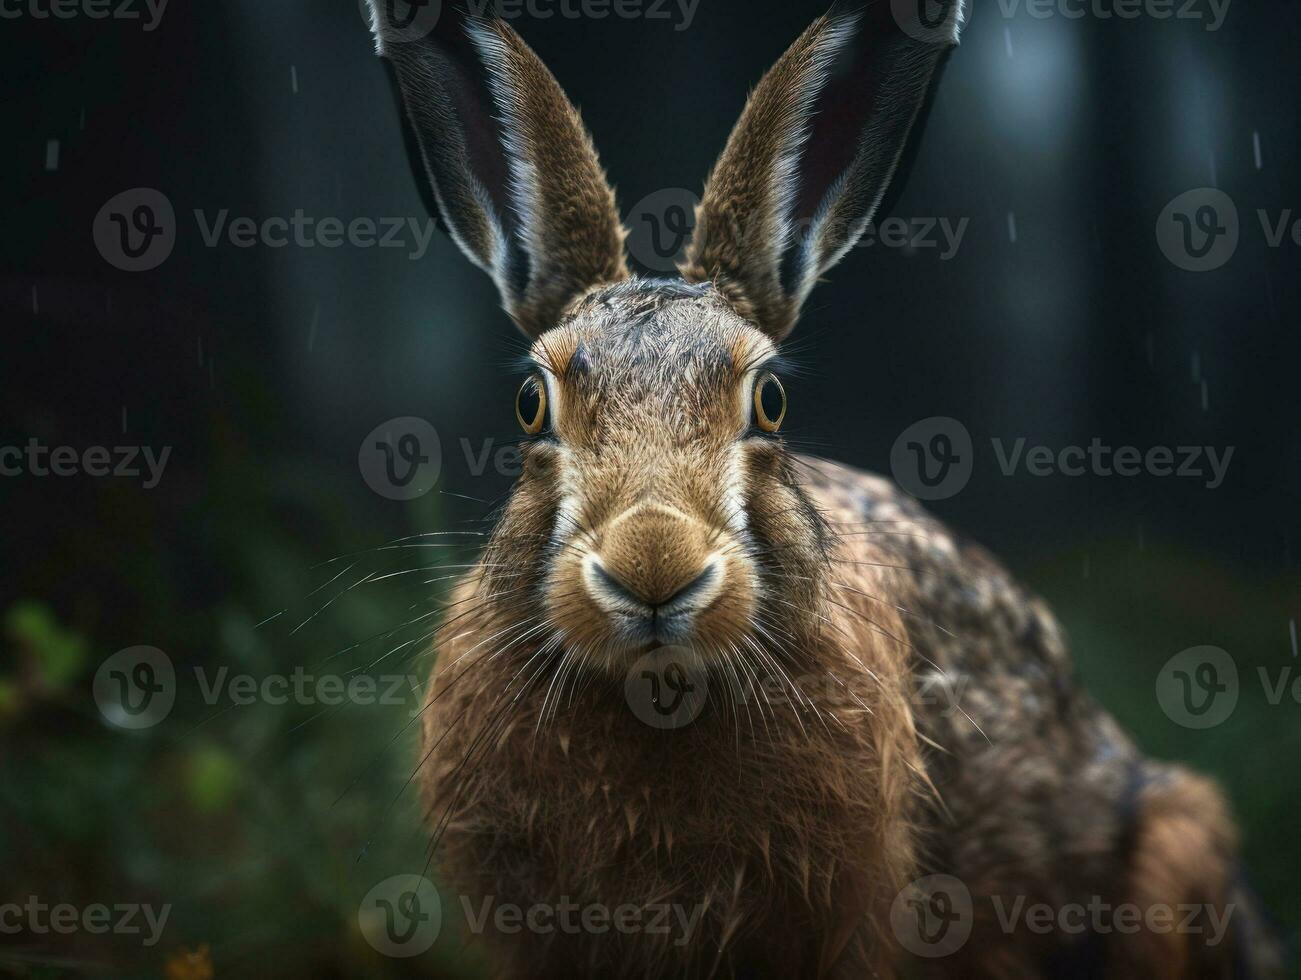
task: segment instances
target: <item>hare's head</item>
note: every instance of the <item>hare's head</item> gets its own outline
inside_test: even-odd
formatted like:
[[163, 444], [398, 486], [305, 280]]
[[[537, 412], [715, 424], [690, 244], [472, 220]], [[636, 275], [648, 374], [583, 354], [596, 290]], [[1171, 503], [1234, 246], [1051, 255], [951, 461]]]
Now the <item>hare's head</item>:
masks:
[[[784, 645], [815, 628], [830, 536], [800, 484], [799, 461], [784, 449], [781, 430], [787, 407], [776, 351], [817, 278], [858, 241], [883, 195], [942, 56], [957, 39], [961, 1], [875, 2], [858, 12], [837, 8], [814, 23], [758, 85], [706, 186], [680, 280], [630, 277], [615, 200], [579, 116], [538, 58], [505, 22], [444, 11], [431, 33], [408, 40], [375, 10], [379, 51], [393, 64], [412, 138], [444, 224], [471, 260], [494, 277], [509, 315], [534, 343], [515, 409], [527, 437], [524, 469], [493, 537], [485, 565], [490, 595], [520, 623], [612, 666], [651, 645], [689, 644], [706, 653], [779, 638]], [[942, 14], [926, 22], [894, 16], [903, 9]]]

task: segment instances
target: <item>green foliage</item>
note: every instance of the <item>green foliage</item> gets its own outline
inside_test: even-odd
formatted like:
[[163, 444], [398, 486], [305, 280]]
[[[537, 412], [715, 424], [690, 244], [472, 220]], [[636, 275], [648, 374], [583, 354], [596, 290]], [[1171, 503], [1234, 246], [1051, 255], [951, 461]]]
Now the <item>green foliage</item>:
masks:
[[42, 603], [34, 601], [22, 601], [10, 607], [4, 615], [4, 631], [6, 640], [25, 653], [36, 673], [38, 682], [49, 692], [63, 691], [86, 668], [88, 643], [85, 638], [73, 631], [60, 626], [51, 610]]

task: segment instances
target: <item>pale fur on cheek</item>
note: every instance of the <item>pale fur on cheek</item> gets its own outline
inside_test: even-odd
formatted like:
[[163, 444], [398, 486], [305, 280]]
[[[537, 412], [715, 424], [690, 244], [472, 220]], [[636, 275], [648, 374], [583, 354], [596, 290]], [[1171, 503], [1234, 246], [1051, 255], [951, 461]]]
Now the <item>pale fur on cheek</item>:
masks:
[[569, 543], [580, 527], [581, 503], [574, 474], [572, 455], [563, 445], [556, 448], [557, 489], [559, 494], [556, 518], [551, 537], [551, 545], [557, 552]]
[[745, 506], [745, 473], [743, 451], [739, 444], [734, 444], [728, 453], [725, 471], [723, 492], [727, 529], [735, 535], [743, 535], [748, 529], [748, 516]]

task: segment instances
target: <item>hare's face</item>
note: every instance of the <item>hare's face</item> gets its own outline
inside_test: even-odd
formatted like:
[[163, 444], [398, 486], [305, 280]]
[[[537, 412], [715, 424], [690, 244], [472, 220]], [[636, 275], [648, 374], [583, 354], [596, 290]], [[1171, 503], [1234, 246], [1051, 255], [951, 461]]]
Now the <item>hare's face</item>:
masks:
[[551, 73], [506, 23], [447, 5], [426, 37], [411, 38], [370, 1], [379, 50], [392, 62], [419, 159], [444, 224], [467, 256], [495, 279], [507, 312], [532, 339], [536, 378], [524, 386], [519, 414], [527, 433], [525, 468], [482, 565], [489, 600], [514, 624], [500, 635], [514, 645], [538, 637], [594, 660], [616, 662], [630, 650], [676, 642], [723, 654], [756, 643], [797, 645], [817, 623], [827, 536], [777, 435], [786, 395], [765, 370], [813, 286], [861, 237], [886, 189], [938, 63], [958, 38], [964, 0], [943, 0], [939, 21], [925, 23], [895, 3], [838, 4], [812, 24], [757, 86], [706, 187], [678, 282], [630, 280], [618, 210], [587, 131]]
[[[508, 564], [534, 563], [543, 570], [538, 583], [551, 629], [592, 661], [626, 665], [626, 654], [665, 644], [689, 644], [705, 656], [754, 642], [762, 633], [792, 635], [801, 624], [791, 621], [821, 564], [823, 536], [819, 519], [799, 488], [778, 432], [785, 413], [785, 394], [772, 369], [776, 350], [771, 340], [736, 314], [711, 286], [633, 281], [598, 290], [584, 299], [561, 326], [540, 336], [531, 349], [537, 373], [522, 388], [521, 422], [537, 430], [525, 453], [527, 462], [500, 533], [517, 553]], [[527, 538], [519, 536], [514, 518], [528, 513], [532, 524]]]

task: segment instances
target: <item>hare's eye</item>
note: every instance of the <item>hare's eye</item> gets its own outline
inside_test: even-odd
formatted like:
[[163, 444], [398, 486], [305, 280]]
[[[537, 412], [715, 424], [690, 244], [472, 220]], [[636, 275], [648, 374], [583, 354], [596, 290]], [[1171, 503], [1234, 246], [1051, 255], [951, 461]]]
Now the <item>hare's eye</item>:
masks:
[[785, 391], [779, 380], [772, 373], [766, 372], [758, 377], [755, 384], [753, 397], [755, 422], [762, 431], [775, 434], [780, 428], [787, 410], [787, 400]]
[[516, 400], [516, 416], [523, 430], [530, 435], [536, 435], [542, 432], [548, 422], [548, 404], [545, 384], [541, 378], [535, 375], [525, 380], [519, 391]]

